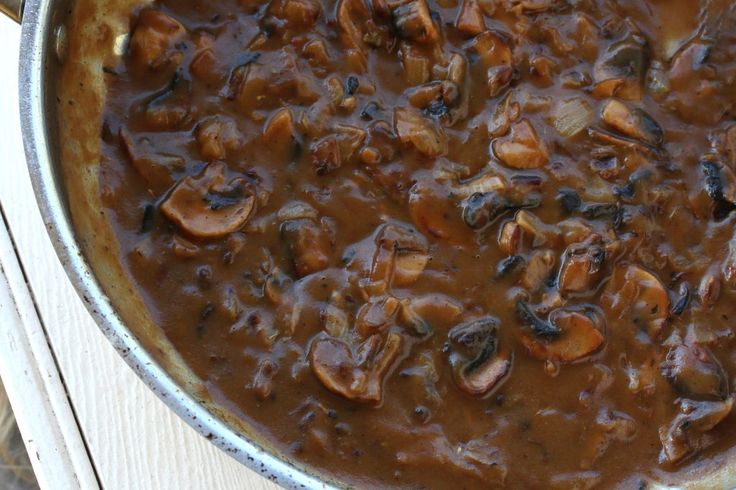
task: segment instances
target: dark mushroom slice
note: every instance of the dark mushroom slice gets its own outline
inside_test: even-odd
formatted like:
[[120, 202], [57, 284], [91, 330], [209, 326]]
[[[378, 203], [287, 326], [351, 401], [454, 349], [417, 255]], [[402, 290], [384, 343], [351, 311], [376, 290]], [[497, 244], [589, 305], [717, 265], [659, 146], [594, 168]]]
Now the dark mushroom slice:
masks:
[[549, 162], [549, 152], [544, 142], [538, 135], [535, 129], [528, 120], [524, 119], [511, 126], [509, 134], [495, 139], [492, 144], [493, 151], [495, 155], [501, 162], [510, 167], [517, 169], [531, 169], [543, 167]]
[[221, 162], [210, 163], [197, 177], [187, 177], [181, 180], [160, 207], [162, 213], [183, 231], [196, 238], [211, 239], [223, 237], [242, 228], [250, 217], [255, 206], [256, 198], [248, 183], [243, 178], [235, 178], [228, 180], [226, 173], [227, 166]]
[[648, 65], [648, 55], [644, 46], [633, 40], [624, 40], [624, 41], [612, 44], [603, 55], [599, 57], [594, 66], [593, 71], [594, 85], [591, 92], [594, 97], [606, 98], [615, 96], [625, 100], [640, 100], [642, 96], [646, 72]]
[[439, 32], [432, 19], [427, 4], [425, 0], [402, 0], [399, 2], [395, 2], [391, 10], [391, 21], [397, 35], [401, 38], [423, 44], [428, 44], [433, 43], [439, 40]]
[[558, 288], [561, 294], [566, 295], [572, 293], [583, 293], [591, 290], [600, 278], [606, 253], [599, 236], [595, 235], [585, 242], [570, 245], [565, 252], [558, 279]]
[[713, 202], [713, 209], [712, 214], [714, 220], [721, 221], [728, 217], [736, 208], [736, 204], [733, 199], [736, 198], [736, 177], [731, 169], [720, 164], [716, 159], [714, 155], [705, 155], [701, 160], [700, 164], [704, 179], [705, 192]]
[[390, 332], [383, 343], [378, 335], [372, 336], [366, 340], [353, 351], [344, 341], [329, 337], [320, 337], [312, 342], [309, 357], [310, 364], [315, 375], [327, 389], [352, 401], [370, 404], [378, 404], [382, 401], [384, 379], [401, 354], [404, 339], [398, 334]]
[[448, 337], [454, 348], [450, 355], [450, 363], [453, 368], [453, 379], [460, 389], [473, 397], [482, 398], [488, 396], [503, 383], [510, 373], [512, 362], [512, 356], [506, 349], [499, 347], [498, 332], [498, 320], [493, 317], [483, 317], [458, 325], [450, 330]]
[[638, 151], [644, 154], [661, 160], [666, 157], [667, 153], [660, 148], [651, 145], [640, 140], [622, 136], [598, 127], [589, 127], [587, 130], [589, 136], [603, 143], [614, 145]]
[[671, 348], [661, 366], [661, 373], [672, 385], [678, 392], [687, 397], [701, 397], [723, 399], [728, 396], [728, 380], [722, 366], [711, 352], [706, 348], [694, 343], [685, 343]]
[[651, 116], [641, 109], [632, 109], [620, 101], [615, 99], [610, 99], [604, 106], [601, 113], [601, 117], [606, 124], [615, 130], [626, 136], [642, 141], [650, 145], [657, 146], [661, 145], [663, 141], [663, 133], [662, 129], [659, 125]]
[[[603, 314], [594, 307], [590, 306], [564, 307], [553, 310], [549, 315], [547, 323], [527, 315], [528, 319], [525, 323], [531, 323], [531, 332], [520, 331], [520, 340], [531, 356], [541, 360], [548, 360], [563, 363], [568, 363], [583, 360], [601, 349], [605, 342], [605, 320]], [[550, 336], [547, 332], [553, 332]]]
[[461, 205], [463, 221], [472, 229], [476, 230], [481, 229], [492, 223], [506, 212], [526, 208], [531, 208], [539, 206], [541, 199], [539, 195], [535, 193], [517, 194], [515, 195], [510, 192], [498, 191], [493, 191], [489, 192], [477, 192], [462, 201]]
[[734, 400], [730, 397], [722, 401], [696, 401], [685, 399], [680, 402], [680, 412], [674, 419], [669, 426], [660, 426], [659, 434], [662, 445], [662, 451], [660, 455], [660, 461], [675, 465], [679, 464], [716, 442], [716, 436], [711, 431], [731, 413]]

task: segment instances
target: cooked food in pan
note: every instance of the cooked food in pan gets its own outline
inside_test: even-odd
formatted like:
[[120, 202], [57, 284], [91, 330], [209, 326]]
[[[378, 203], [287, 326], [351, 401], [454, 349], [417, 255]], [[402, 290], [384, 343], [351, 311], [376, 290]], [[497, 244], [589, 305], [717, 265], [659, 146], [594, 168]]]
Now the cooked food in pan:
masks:
[[104, 67], [107, 86], [100, 184], [102, 199], [120, 243], [123, 261], [160, 327], [215, 397], [261, 431], [286, 456], [358, 487], [453, 488], [646, 488], [654, 482], [673, 483], [719, 464], [736, 444], [736, 417], [732, 414], [736, 309], [736, 14], [729, 0], [214, 0], [160, 0], [131, 12], [129, 40], [118, 65]]

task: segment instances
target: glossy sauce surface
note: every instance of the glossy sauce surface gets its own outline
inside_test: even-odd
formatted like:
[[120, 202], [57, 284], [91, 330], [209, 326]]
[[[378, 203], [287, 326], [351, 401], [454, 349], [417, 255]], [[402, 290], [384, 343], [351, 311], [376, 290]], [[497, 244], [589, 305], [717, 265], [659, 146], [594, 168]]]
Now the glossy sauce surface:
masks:
[[103, 135], [102, 194], [121, 245], [122, 258], [159, 325], [214, 396], [261, 431], [288, 456], [359, 487], [450, 488], [645, 488], [652, 481], [676, 482], [686, 472], [715, 463], [736, 441], [731, 391], [736, 365], [733, 349], [736, 277], [736, 124], [736, 14], [727, 1], [479, 0], [218, 0], [207, 2], [160, 0], [132, 15], [129, 48], [118, 66], [107, 67], [108, 94]]

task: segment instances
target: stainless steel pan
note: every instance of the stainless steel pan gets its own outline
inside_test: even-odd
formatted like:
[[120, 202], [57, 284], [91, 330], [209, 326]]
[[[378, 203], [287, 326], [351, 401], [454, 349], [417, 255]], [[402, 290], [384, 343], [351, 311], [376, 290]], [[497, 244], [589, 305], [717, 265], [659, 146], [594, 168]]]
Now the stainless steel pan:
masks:
[[278, 454], [226, 410], [207, 399], [191, 374], [184, 368], [163, 339], [146, 340], [139, 329], [130, 329], [121, 312], [126, 301], [117, 301], [99, 278], [100, 270], [94, 267], [95, 258], [90, 258], [77, 233], [79, 227], [75, 227], [60, 165], [60, 148], [56, 115], [56, 79], [64, 57], [66, 34], [65, 27], [71, 7], [66, 0], [0, 0], [0, 11], [22, 24], [20, 76], [20, 109], [27, 164], [42, 216], [56, 251], [73, 285], [101, 329], [120, 354], [146, 384], [175, 412], [195, 429], [237, 460], [279, 485], [289, 488], [330, 488], [331, 484], [303, 468], [298, 467]]
[[[76, 113], [56, 99], [63, 95], [56, 80], [72, 76], [74, 81], [94, 85], [94, 73], [86, 66], [70, 72], [64, 61], [67, 55], [68, 25], [72, 33], [86, 30], [97, 36], [114, 51], [122, 45], [109, 23], [109, 13], [101, 9], [92, 20], [69, 18], [74, 5], [85, 4], [93, 9], [104, 4], [116, 11], [148, 0], [25, 0], [0, 0], [0, 11], [22, 23], [20, 78], [20, 110], [27, 163], [39, 206], [54, 247], [73, 285], [102, 330], [120, 354], [140, 377], [166, 404], [195, 429], [237, 460], [286, 488], [331, 488], [342, 485], [288, 460], [224, 407], [209, 399], [200, 381], [189, 371], [165, 338], [150, 320], [114, 253], [114, 238], [111, 232], [105, 233], [106, 219], [100, 218], [97, 192], [94, 153], [81, 151], [78, 142], [87, 138], [90, 148], [99, 143], [100, 111], [76, 109]], [[736, 448], [732, 448], [709, 466], [682, 476], [689, 481], [681, 486], [693, 489], [732, 488], [736, 485]], [[86, 89], [73, 92], [81, 102], [105, 100]], [[91, 126], [76, 138], [67, 118], [77, 116], [81, 127]], [[128, 27], [126, 22], [118, 22], [119, 32]], [[58, 124], [60, 111], [65, 124]], [[105, 86], [98, 79], [97, 88]]]

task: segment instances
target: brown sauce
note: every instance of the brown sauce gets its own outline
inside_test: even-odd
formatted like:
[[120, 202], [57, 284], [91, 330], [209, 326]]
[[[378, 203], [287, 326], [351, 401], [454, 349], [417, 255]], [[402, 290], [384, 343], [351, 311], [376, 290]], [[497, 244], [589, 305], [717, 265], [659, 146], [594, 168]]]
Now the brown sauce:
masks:
[[119, 66], [106, 68], [109, 89], [103, 134], [102, 193], [123, 251], [122, 259], [160, 327], [212, 393], [289, 456], [358, 487], [453, 488], [646, 488], [651, 481], [672, 482], [712, 463], [736, 443], [732, 390], [736, 361], [733, 351], [736, 314], [736, 123], [736, 14], [728, 1], [458, 0], [160, 0], [132, 15], [129, 47]]

